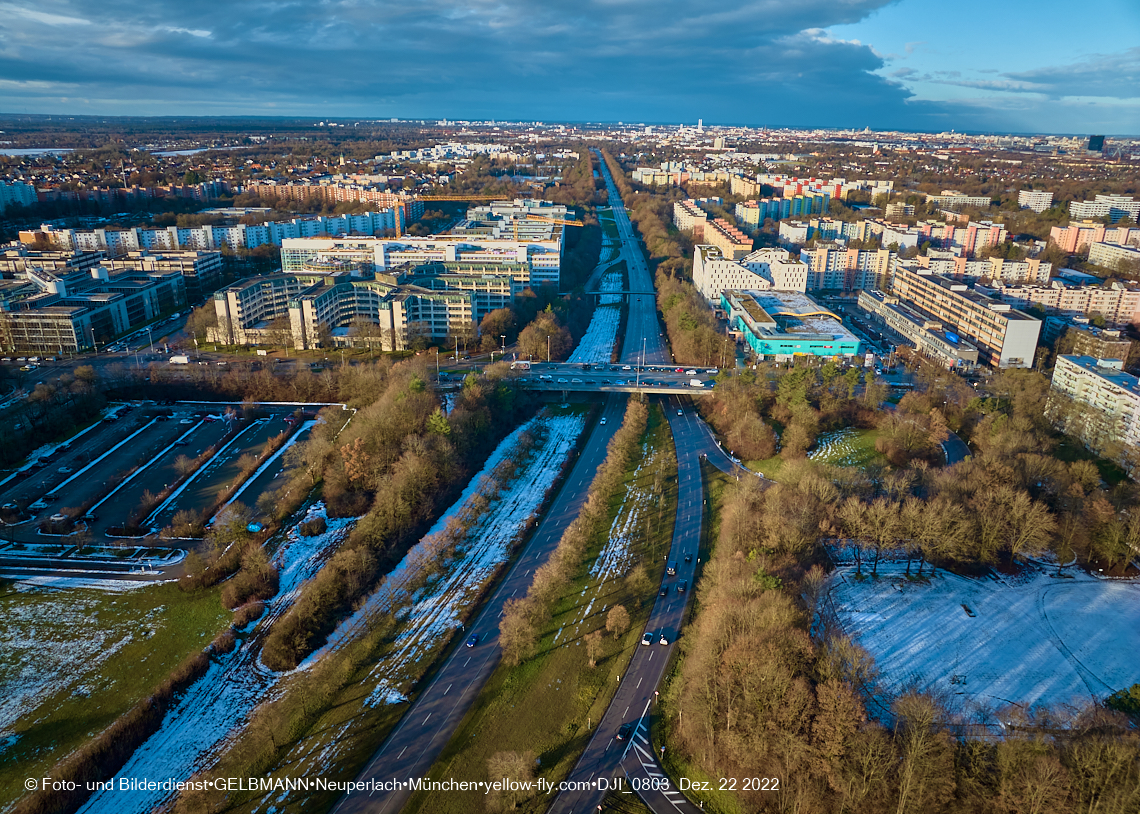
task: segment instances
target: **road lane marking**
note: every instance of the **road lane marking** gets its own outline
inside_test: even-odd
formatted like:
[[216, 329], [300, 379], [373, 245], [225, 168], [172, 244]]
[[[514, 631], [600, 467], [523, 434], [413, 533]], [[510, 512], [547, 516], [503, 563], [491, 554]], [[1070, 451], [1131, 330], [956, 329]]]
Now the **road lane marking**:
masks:
[[453, 685], [454, 684], [449, 684], [448, 688], [444, 691], [443, 695], [446, 695], [449, 691]]
[[426, 716], [422, 725], [426, 725], [427, 722], [430, 718], [432, 713], [428, 713], [427, 718]]

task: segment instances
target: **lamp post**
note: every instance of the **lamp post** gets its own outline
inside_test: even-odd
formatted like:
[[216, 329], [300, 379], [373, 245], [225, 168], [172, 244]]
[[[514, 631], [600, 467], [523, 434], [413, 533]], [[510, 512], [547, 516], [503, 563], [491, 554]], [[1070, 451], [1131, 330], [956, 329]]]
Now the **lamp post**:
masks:
[[91, 326], [90, 328], [92, 336], [93, 345], [95, 354], [98, 355], [98, 350], [95, 332], [94, 326]]
[[548, 358], [547, 360], [549, 365], [551, 359], [551, 349], [550, 351], [551, 346], [550, 342], [551, 336], [549, 335], [547, 336], [548, 354]]
[[506, 335], [500, 335], [501, 341], [501, 349], [502, 347], [501, 357], [505, 359], [505, 341]]

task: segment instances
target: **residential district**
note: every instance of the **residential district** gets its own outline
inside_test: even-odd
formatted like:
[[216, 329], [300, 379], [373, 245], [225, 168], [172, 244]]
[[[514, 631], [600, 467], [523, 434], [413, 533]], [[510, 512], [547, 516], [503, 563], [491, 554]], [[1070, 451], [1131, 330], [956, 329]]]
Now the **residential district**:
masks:
[[[824, 624], [848, 631], [885, 670], [855, 677], [862, 651], [829, 649], [826, 685], [839, 698], [872, 679], [901, 694], [906, 680], [958, 694], [945, 731], [989, 740], [1034, 725], [1053, 733], [1083, 719], [1051, 712], [1079, 692], [1125, 715], [1140, 676], [1114, 640], [1054, 671], [1092, 627], [1018, 631], [1015, 608], [965, 585], [991, 567], [995, 596], [1067, 571], [1063, 590], [1108, 586], [1083, 606], [1124, 608], [1095, 617], [1131, 618], [1140, 532], [1123, 508], [1140, 468], [1140, 140], [671, 125], [463, 121], [331, 121], [250, 125], [248, 134], [89, 131], [58, 145], [32, 118], [6, 124], [0, 151], [0, 382], [4, 409], [0, 576], [19, 590], [147, 590], [178, 580], [175, 606], [218, 586], [228, 626], [204, 653], [199, 638], [220, 630], [212, 615], [125, 699], [165, 679], [153, 707], [97, 719], [100, 732], [122, 714], [139, 716], [124, 759], [97, 772], [172, 777], [178, 795], [139, 785], [75, 795], [67, 811], [194, 810], [197, 772], [261, 772], [279, 779], [239, 789], [249, 810], [483, 810], [433, 807], [410, 780], [478, 768], [464, 783], [502, 777], [494, 810], [622, 810], [620, 778], [650, 811], [761, 810], [760, 791], [741, 809], [678, 780], [702, 759], [680, 709], [720, 703], [685, 681], [699, 659], [711, 670], [735, 651], [674, 650], [700, 582], [702, 603], [725, 602], [703, 570], [716, 546], [707, 528], [715, 502], [722, 535], [767, 535], [732, 565], [764, 561], [740, 597], [797, 583], [805, 642]], [[943, 591], [957, 630], [981, 614], [1004, 636], [1054, 641], [1059, 654], [983, 670], [961, 654], [891, 666], [901, 644], [870, 618], [912, 619], [922, 591]], [[104, 734], [36, 738], [30, 715], [61, 721], [103, 684], [68, 685], [47, 662], [0, 718], [0, 775], [6, 748], [46, 778], [73, 749], [85, 767]], [[558, 720], [544, 751], [504, 751], [485, 733], [547, 727], [527, 704]], [[310, 801], [289, 771], [337, 773], [338, 793]], [[488, 681], [511, 699], [511, 712], [482, 696]], [[161, 609], [119, 644], [161, 628]], [[545, 784], [540, 807], [518, 777]], [[899, 596], [877, 594], [881, 569]], [[907, 712], [873, 712], [885, 726]]]

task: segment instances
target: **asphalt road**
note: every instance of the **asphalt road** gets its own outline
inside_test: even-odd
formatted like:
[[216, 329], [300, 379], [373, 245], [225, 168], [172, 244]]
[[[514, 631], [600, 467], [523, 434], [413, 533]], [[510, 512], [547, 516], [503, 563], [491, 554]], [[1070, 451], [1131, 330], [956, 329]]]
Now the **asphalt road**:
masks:
[[[611, 396], [603, 409], [607, 424], [595, 424], [566, 482], [513, 567], [461, 636], [479, 635], [478, 644], [470, 649], [461, 643], [444, 661], [430, 684], [422, 690], [395, 730], [357, 778], [357, 782], [395, 780], [401, 782], [425, 775], [457, 728], [500, 659], [499, 622], [504, 603], [510, 598], [523, 596], [529, 588], [535, 569], [547, 561], [568, 525], [578, 516], [593, 477], [606, 455], [606, 446], [623, 421], [625, 398]], [[394, 814], [402, 808], [412, 792], [408, 787], [379, 794], [355, 793], [344, 796], [333, 810], [338, 814], [369, 812]]]

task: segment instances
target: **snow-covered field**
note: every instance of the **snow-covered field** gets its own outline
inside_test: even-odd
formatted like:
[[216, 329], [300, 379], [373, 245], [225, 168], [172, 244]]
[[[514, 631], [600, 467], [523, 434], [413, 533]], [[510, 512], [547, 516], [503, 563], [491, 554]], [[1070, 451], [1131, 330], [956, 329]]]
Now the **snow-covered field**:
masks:
[[[192, 685], [167, 715], [159, 731], [141, 746], [119, 773], [117, 777], [185, 780], [195, 772], [213, 765], [220, 744], [243, 724], [257, 705], [274, 697], [280, 676], [267, 670], [260, 662], [260, 643], [257, 637], [249, 637], [232, 653], [213, 660], [205, 676]], [[327, 529], [322, 535], [302, 537], [294, 527], [272, 558], [279, 570], [280, 591], [268, 604], [259, 624], [266, 627], [286, 613], [296, 599], [302, 583], [316, 574], [324, 560], [342, 541], [354, 523], [354, 519], [336, 519], [327, 521]], [[163, 791], [116, 791], [97, 792], [80, 811], [112, 814], [149, 811], [172, 795]], [[304, 520], [327, 516], [322, 503], [310, 508]]]
[[858, 465], [862, 463], [863, 451], [855, 445], [855, 441], [860, 437], [860, 430], [849, 427], [838, 431], [823, 434], [818, 437], [816, 447], [808, 454], [807, 458], [821, 462], [842, 466]]
[[975, 580], [939, 570], [929, 585], [905, 580], [903, 563], [880, 563], [878, 580], [855, 581], [853, 567], [840, 567], [833, 577], [831, 596], [840, 623], [874, 658], [881, 673], [880, 690], [888, 696], [909, 685], [938, 689], [958, 696], [960, 701], [991, 709], [1015, 703], [1026, 707], [1064, 704], [1102, 697], [1140, 681], [1140, 660], [1136, 656], [1136, 622], [1140, 617], [1140, 581], [1102, 580], [1068, 568], [1071, 578], [1057, 578], [1054, 569], [1041, 564], [1013, 579], [998, 574]]
[[0, 625], [0, 741], [7, 739], [14, 723], [58, 692], [70, 689], [79, 690], [121, 648], [151, 626], [148, 619], [112, 624], [98, 619], [98, 611], [103, 605], [103, 600], [73, 593], [53, 593], [28, 601], [16, 596], [7, 597], [0, 603], [3, 613]]
[[[501, 442], [482, 469], [459, 498], [354, 615], [340, 625], [323, 648], [306, 660], [300, 669], [306, 668], [331, 649], [341, 647], [373, 620], [398, 608], [403, 623], [389, 653], [378, 661], [365, 682], [375, 685], [365, 702], [370, 706], [404, 701], [406, 691], [422, 670], [416, 665], [458, 626], [462, 612], [507, 559], [514, 541], [532, 521], [586, 423], [582, 415], [539, 416], [523, 425]], [[439, 575], [408, 597], [407, 587], [421, 585], [424, 566], [435, 559], [440, 539], [449, 533], [459, 537], [456, 556], [441, 568]], [[334, 734], [331, 741], [322, 739], [292, 762], [313, 762], [317, 771], [328, 767], [342, 748]], [[518, 452], [524, 432], [535, 439], [520, 466], [506, 484], [492, 475], [498, 466]]]
[[[620, 295], [598, 298], [601, 304], [596, 308], [586, 333], [568, 361], [574, 363], [606, 364], [610, 363], [620, 321], [621, 309], [620, 304], [604, 304], [609, 300], [620, 303]], [[604, 276], [600, 287], [601, 291], [620, 291], [622, 287], [622, 274], [618, 272], [610, 272]]]

